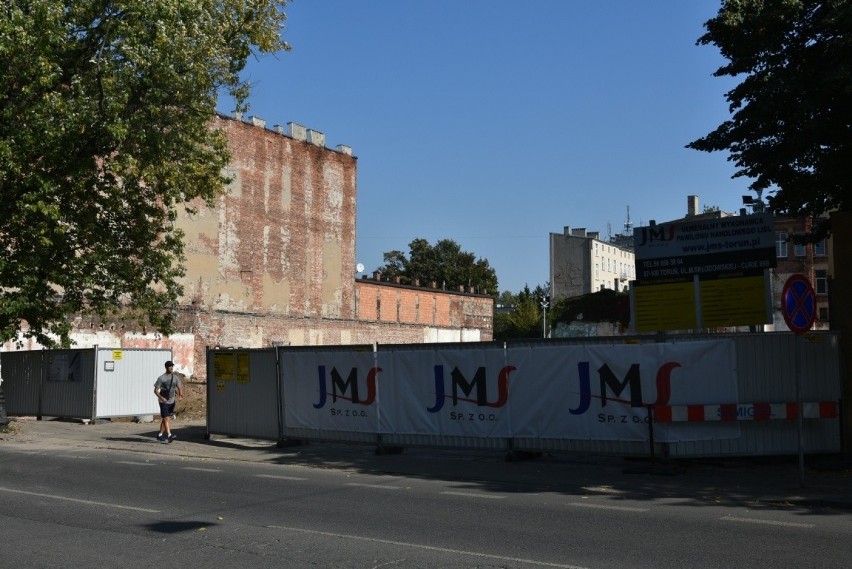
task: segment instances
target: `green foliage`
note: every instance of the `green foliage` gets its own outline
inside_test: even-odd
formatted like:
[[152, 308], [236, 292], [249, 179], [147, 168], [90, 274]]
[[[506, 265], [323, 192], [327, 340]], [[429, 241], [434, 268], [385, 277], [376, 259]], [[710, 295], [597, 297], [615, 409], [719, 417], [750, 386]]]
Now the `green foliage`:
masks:
[[473, 253], [462, 251], [459, 244], [449, 239], [439, 240], [433, 247], [426, 239], [418, 238], [409, 243], [410, 252], [408, 258], [403, 252], [396, 250], [384, 253], [383, 257], [385, 265], [376, 269], [385, 277], [391, 278], [400, 277], [402, 283], [411, 284], [419, 280], [422, 286], [434, 281], [438, 287], [454, 290], [461, 286], [472, 287], [480, 293], [495, 292], [498, 286], [496, 273], [486, 259], [477, 259]]
[[803, 213], [817, 215], [834, 209], [849, 210], [852, 205], [849, 165], [852, 152], [852, 2], [846, 0], [725, 0], [717, 16], [705, 23], [707, 32], [698, 40], [698, 44], [715, 44], [728, 61], [714, 75], [743, 78], [727, 95], [732, 117], [706, 136], [691, 143], [687, 147], [705, 151], [727, 150], [738, 169], [735, 175], [753, 178], [751, 189], [760, 192], [770, 189], [769, 206], [773, 211], [792, 214]]
[[223, 135], [209, 128], [219, 91], [230, 93], [242, 111], [250, 87], [239, 75], [251, 53], [289, 49], [281, 39], [285, 0], [102, 0], [6, 0], [0, 7], [0, 190], [0, 242], [0, 341], [15, 338], [20, 331], [46, 345], [69, 343], [69, 317], [77, 313], [103, 317], [116, 312], [167, 333], [173, 328], [174, 307], [182, 291], [177, 280], [182, 276], [183, 236], [173, 226], [178, 207], [198, 198], [210, 205], [227, 182], [222, 172], [229, 159]]
[[499, 340], [533, 338], [542, 338], [542, 314], [540, 305], [531, 297], [519, 301], [511, 312], [495, 314], [494, 325], [494, 339]]
[[541, 338], [543, 334], [543, 311], [542, 300], [549, 301], [549, 283], [543, 287], [539, 285], [531, 292], [528, 286], [516, 294], [504, 291], [498, 298], [498, 302], [503, 308], [495, 312], [494, 323], [494, 340], [500, 340], [534, 338]]

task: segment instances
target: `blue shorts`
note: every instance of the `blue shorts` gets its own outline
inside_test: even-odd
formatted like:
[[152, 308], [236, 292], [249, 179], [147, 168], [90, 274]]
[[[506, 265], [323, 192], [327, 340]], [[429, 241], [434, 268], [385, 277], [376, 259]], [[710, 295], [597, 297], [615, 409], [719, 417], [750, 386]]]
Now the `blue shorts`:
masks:
[[173, 414], [175, 406], [175, 402], [167, 403], [159, 402], [160, 408], [161, 417], [164, 418], [169, 417]]

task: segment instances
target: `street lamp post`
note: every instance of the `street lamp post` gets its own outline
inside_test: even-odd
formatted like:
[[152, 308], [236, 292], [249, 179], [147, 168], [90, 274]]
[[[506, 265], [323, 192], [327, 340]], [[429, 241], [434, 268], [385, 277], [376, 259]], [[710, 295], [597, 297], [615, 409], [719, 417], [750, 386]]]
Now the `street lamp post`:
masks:
[[542, 322], [543, 330], [543, 338], [547, 338], [546, 329], [546, 312], [549, 305], [548, 301], [546, 299], [542, 299], [541, 301], [541, 305], [543, 310], [543, 324]]

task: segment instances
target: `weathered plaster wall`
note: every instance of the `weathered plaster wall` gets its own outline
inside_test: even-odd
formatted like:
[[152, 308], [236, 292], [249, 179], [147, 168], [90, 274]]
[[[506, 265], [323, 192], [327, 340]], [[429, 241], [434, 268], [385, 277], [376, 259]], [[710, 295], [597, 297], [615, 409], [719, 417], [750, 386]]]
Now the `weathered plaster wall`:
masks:
[[184, 283], [187, 303], [214, 310], [267, 313], [298, 317], [352, 318], [354, 309], [353, 269], [355, 261], [356, 160], [350, 155], [334, 151], [238, 120], [216, 117], [212, 126], [225, 131], [233, 158], [226, 172], [233, 178], [226, 194], [219, 197], [213, 210], [199, 203], [196, 215], [180, 215], [178, 226], [186, 233], [187, 275]]

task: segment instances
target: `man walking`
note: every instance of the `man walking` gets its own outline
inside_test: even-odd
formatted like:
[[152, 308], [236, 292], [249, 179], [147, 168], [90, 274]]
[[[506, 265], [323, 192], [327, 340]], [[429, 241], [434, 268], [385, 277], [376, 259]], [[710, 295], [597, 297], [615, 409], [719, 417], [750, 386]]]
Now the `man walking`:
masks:
[[161, 421], [157, 440], [162, 443], [169, 443], [177, 437], [171, 433], [171, 418], [174, 412], [176, 399], [182, 396], [182, 384], [180, 378], [174, 374], [174, 363], [168, 360], [165, 364], [166, 372], [158, 377], [154, 385], [154, 391], [158, 398], [160, 407]]

